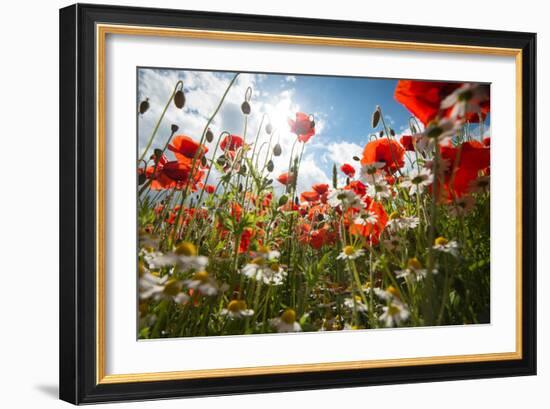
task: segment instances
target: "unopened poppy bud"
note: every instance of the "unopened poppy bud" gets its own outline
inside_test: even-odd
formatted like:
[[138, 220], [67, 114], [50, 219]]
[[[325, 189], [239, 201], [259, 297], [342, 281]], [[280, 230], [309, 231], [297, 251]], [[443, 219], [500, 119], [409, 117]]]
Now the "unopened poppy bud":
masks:
[[356, 156], [353, 156], [353, 160], [358, 161], [360, 161], [360, 158]]
[[381, 117], [380, 108], [377, 106], [375, 110], [372, 115], [372, 128], [376, 128], [378, 124]]
[[267, 134], [271, 134], [273, 130], [272, 124], [270, 123], [268, 123], [265, 128]]
[[391, 128], [390, 127], [390, 132], [391, 136], [395, 136], [396, 135], [395, 131]]
[[382, 129], [379, 133], [379, 137], [383, 137], [384, 133], [384, 132]]
[[217, 161], [216, 161], [218, 165], [223, 166], [225, 166], [226, 162], [226, 160], [224, 156], [223, 155], [219, 157], [218, 157]]
[[212, 142], [214, 138], [214, 135], [210, 128], [209, 127], [206, 133], [205, 137], [207, 141], [208, 142]]
[[250, 104], [246, 101], [244, 101], [241, 106], [241, 111], [242, 109], [243, 114], [248, 115], [250, 114], [251, 110]]
[[146, 182], [146, 177], [144, 173], [139, 173], [138, 176], [138, 184], [141, 185]]
[[201, 164], [204, 168], [207, 164], [207, 160], [205, 156], [202, 156], [201, 159]]
[[139, 109], [139, 113], [142, 115], [148, 110], [150, 105], [148, 101], [149, 101], [149, 98], [146, 98], [145, 100], [140, 103]]
[[177, 132], [179, 128], [179, 126], [175, 124], [172, 124], [171, 127], [171, 131], [173, 134]]
[[270, 160], [267, 164], [267, 169], [270, 173], [271, 172], [274, 170], [274, 164], [272, 160]]
[[274, 146], [273, 151], [273, 155], [276, 156], [280, 156], [282, 152], [282, 149], [279, 143], [278, 143]]
[[311, 129], [314, 129], [315, 127], [315, 121], [312, 120], [310, 124]]
[[179, 90], [175, 93], [174, 98], [174, 103], [177, 108], [181, 109], [184, 107], [185, 103], [185, 96], [182, 90]]

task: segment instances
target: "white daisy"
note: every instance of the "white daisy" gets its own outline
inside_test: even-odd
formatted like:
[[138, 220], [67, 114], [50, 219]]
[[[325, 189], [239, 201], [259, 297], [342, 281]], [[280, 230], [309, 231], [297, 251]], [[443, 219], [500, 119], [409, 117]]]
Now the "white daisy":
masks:
[[277, 286], [282, 284], [287, 273], [279, 263], [278, 258], [281, 254], [277, 251], [272, 251], [264, 247], [260, 252], [256, 253], [257, 256], [243, 267], [240, 271], [244, 276], [260, 281], [265, 282], [263, 283]]
[[368, 210], [364, 210], [353, 220], [354, 224], [362, 225], [375, 224], [376, 224], [378, 220], [378, 216], [375, 212]]
[[409, 190], [409, 194], [413, 195], [418, 192], [418, 193], [422, 193], [425, 187], [430, 186], [433, 182], [433, 176], [429, 169], [421, 168], [420, 171], [415, 167], [399, 185], [404, 188]]
[[360, 177], [362, 181], [368, 184], [375, 184], [385, 179], [385, 173], [382, 169], [387, 165], [383, 162], [375, 162], [375, 163], [364, 165], [361, 168], [360, 173]]
[[139, 295], [141, 299], [146, 299], [151, 298], [157, 300], [163, 298], [164, 285], [167, 281], [169, 277], [168, 275], [161, 277], [154, 275], [149, 272], [145, 272], [139, 280]]
[[208, 257], [198, 255], [196, 247], [192, 243], [186, 242], [182, 242], [176, 247], [174, 251], [164, 254], [161, 253], [150, 259], [149, 264], [151, 268], [161, 268], [170, 266], [174, 266], [176, 271], [182, 271], [195, 270], [200, 271], [204, 269], [208, 263]]
[[360, 312], [366, 313], [368, 310], [367, 306], [363, 303], [361, 297], [356, 295], [354, 298], [345, 298], [344, 301], [344, 306], [345, 306], [351, 310], [356, 310]]
[[330, 193], [328, 197], [328, 204], [332, 207], [336, 207], [340, 206], [342, 209], [352, 208], [350, 207], [360, 208], [360, 209], [365, 207], [365, 204], [361, 201], [360, 197], [355, 194], [352, 190], [336, 189]]
[[229, 317], [231, 319], [238, 319], [252, 316], [255, 312], [251, 309], [248, 309], [245, 300], [233, 300], [228, 303], [227, 308], [221, 310], [220, 315]]
[[375, 184], [369, 184], [367, 189], [367, 193], [370, 197], [374, 198], [379, 201], [382, 199], [391, 197], [391, 192], [389, 184], [385, 180], [381, 180]]
[[427, 275], [427, 269], [424, 269], [422, 265], [416, 257], [409, 259], [407, 263], [406, 269], [394, 271], [397, 278], [409, 278], [415, 281], [420, 281], [424, 279]]
[[449, 116], [454, 119], [461, 119], [465, 117], [467, 113], [481, 113], [481, 104], [489, 100], [488, 87], [479, 84], [465, 83], [450, 94], [441, 102], [441, 108], [444, 109], [452, 108]]
[[434, 244], [432, 248], [435, 250], [447, 253], [452, 255], [456, 257], [458, 257], [458, 249], [459, 247], [457, 242], [453, 240], [449, 241], [446, 238], [442, 237], [438, 237], [437, 239], [436, 237]]
[[404, 230], [413, 229], [417, 227], [419, 223], [419, 218], [414, 216], [400, 216], [397, 212], [393, 212], [390, 216], [390, 219], [387, 225], [389, 232], [396, 232], [400, 230]]
[[270, 321], [271, 325], [277, 330], [277, 332], [283, 333], [288, 332], [298, 332], [302, 331], [300, 324], [296, 320], [296, 312], [291, 308], [285, 310], [279, 318], [275, 318]]
[[207, 296], [212, 296], [218, 294], [219, 288], [216, 282], [205, 270], [199, 271], [193, 274], [192, 278], [184, 281], [183, 284], [189, 289], [197, 290], [201, 294]]
[[362, 249], [356, 249], [352, 246], [349, 245], [344, 247], [342, 251], [337, 257], [337, 259], [352, 260], [353, 260], [363, 255], [364, 255], [365, 251]]
[[402, 303], [394, 300], [387, 305], [382, 307], [383, 311], [379, 318], [383, 322], [386, 327], [391, 327], [400, 325], [408, 319], [410, 315], [408, 308]]

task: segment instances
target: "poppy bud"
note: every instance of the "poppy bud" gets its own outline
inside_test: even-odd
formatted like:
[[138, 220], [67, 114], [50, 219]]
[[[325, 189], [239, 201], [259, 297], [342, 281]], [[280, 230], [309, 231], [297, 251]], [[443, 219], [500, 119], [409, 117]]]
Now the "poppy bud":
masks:
[[207, 160], [205, 156], [202, 156], [201, 159], [201, 165], [204, 167], [206, 167], [207, 164]]
[[139, 113], [142, 115], [148, 110], [150, 105], [148, 101], [149, 101], [149, 98], [146, 98], [145, 100], [140, 103], [139, 109]]
[[144, 173], [140, 173], [138, 176], [138, 185], [142, 185], [146, 181], [146, 177]]
[[265, 183], [267, 186], [271, 185], [273, 183], [273, 179], [267, 179]]
[[311, 121], [310, 125], [311, 129], [314, 129], [315, 127], [315, 121]]
[[242, 183], [239, 183], [238, 190], [240, 192], [242, 192], [243, 188], [243, 187]]
[[272, 160], [269, 160], [268, 164], [267, 162], [267, 169], [270, 173], [271, 172], [274, 170], [274, 164]]
[[270, 123], [268, 123], [265, 128], [267, 134], [271, 134], [273, 130], [272, 124]]
[[381, 115], [380, 110], [381, 109], [377, 106], [375, 111], [373, 112], [372, 117], [372, 128], [376, 128], [379, 122]]
[[182, 90], [179, 90], [175, 93], [174, 98], [174, 104], [175, 104], [177, 108], [181, 109], [184, 107], [185, 103], [185, 96]]
[[379, 133], [379, 137], [383, 137], [384, 133], [384, 132], [382, 129]]
[[391, 128], [390, 127], [390, 132], [391, 136], [395, 136], [396, 135], [394, 130]]
[[242, 109], [243, 114], [248, 115], [250, 114], [251, 110], [250, 104], [246, 101], [244, 101], [241, 106], [241, 111]]
[[206, 133], [205, 137], [207, 141], [208, 142], [212, 142], [214, 138], [214, 135], [210, 128], [209, 127]]
[[217, 164], [221, 166], [225, 166], [226, 162], [226, 160], [224, 156], [223, 155], [221, 156], [217, 159]]
[[318, 214], [317, 216], [317, 220], [318, 222], [322, 222], [324, 219], [324, 218], [323, 214]]
[[282, 195], [280, 198], [278, 203], [279, 207], [280, 207], [286, 204], [288, 200], [288, 196], [286, 195]]
[[360, 158], [356, 156], [353, 156], [353, 160], [358, 161], [360, 161]]
[[282, 152], [282, 149], [279, 143], [278, 143], [274, 146], [273, 151], [273, 155], [276, 156], [280, 156]]
[[162, 150], [157, 148], [158, 149], [154, 149], [154, 158], [155, 162], [158, 162], [161, 158], [163, 154], [163, 152]]
[[173, 134], [177, 132], [179, 128], [176, 124], [172, 124], [171, 127], [171, 131]]

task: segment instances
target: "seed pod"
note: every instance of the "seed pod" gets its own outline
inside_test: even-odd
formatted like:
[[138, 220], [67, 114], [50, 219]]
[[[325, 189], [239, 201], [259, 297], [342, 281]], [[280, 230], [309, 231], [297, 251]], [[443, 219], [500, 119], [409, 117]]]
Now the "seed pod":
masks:
[[280, 156], [282, 152], [282, 149], [279, 143], [278, 143], [274, 146], [273, 151], [273, 155], [276, 156]]
[[172, 124], [171, 127], [171, 131], [173, 134], [177, 132], [179, 128], [180, 127], [175, 124]]
[[265, 129], [265, 130], [267, 134], [271, 134], [273, 130], [272, 124], [271, 123], [267, 123]]
[[150, 105], [148, 101], [149, 101], [149, 98], [146, 98], [145, 100], [140, 103], [139, 109], [139, 113], [142, 115], [149, 109]]
[[274, 164], [272, 160], [269, 160], [268, 164], [267, 162], [267, 169], [270, 173], [271, 172], [274, 170]]
[[246, 101], [244, 101], [241, 106], [241, 111], [242, 109], [243, 114], [248, 115], [250, 114], [251, 110], [250, 104]]
[[140, 173], [138, 176], [138, 185], [143, 185], [145, 183], [146, 179], [146, 175], [144, 173]]
[[381, 109], [377, 106], [375, 111], [373, 112], [372, 117], [372, 128], [376, 128], [379, 122], [381, 115], [380, 110]]
[[217, 161], [216, 161], [218, 165], [223, 166], [221, 167], [225, 166], [226, 162], [226, 158], [222, 155], [223, 156], [218, 157]]
[[214, 135], [210, 128], [209, 127], [206, 133], [205, 137], [207, 141], [208, 142], [212, 142], [214, 138]]
[[177, 108], [182, 109], [185, 105], [185, 96], [182, 90], [179, 90], [175, 93], [174, 98], [174, 103]]
[[356, 156], [353, 156], [353, 160], [358, 161], [360, 161], [360, 158]]

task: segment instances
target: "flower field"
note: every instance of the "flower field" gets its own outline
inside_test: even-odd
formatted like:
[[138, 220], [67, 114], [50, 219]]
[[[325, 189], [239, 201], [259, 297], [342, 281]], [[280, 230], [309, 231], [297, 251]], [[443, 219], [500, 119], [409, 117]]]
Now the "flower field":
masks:
[[[490, 99], [489, 86], [481, 84], [399, 80], [389, 96], [408, 111], [408, 121], [402, 133], [395, 132], [382, 104], [363, 108], [369, 124], [360, 142], [361, 154], [350, 152], [344, 161], [331, 163], [329, 180], [317, 180], [304, 187], [300, 180], [312, 180], [303, 158], [317, 138], [322, 141], [315, 113], [296, 111], [281, 124], [272, 123], [270, 115], [257, 113], [252, 86], [245, 89], [239, 113], [243, 131], [239, 135], [213, 126], [222, 114], [227, 96], [241, 74], [236, 73], [216, 97], [215, 107], [200, 125], [202, 132], [188, 136], [185, 130], [186, 112], [194, 109], [181, 80], [171, 85], [173, 91], [162, 101], [142, 98], [138, 103], [138, 122], [157, 112], [150, 135], [144, 135], [139, 146], [137, 165], [139, 339], [311, 331], [328, 331], [489, 323], [490, 313], [490, 139], [488, 132]], [[181, 110], [181, 124], [166, 125], [166, 110]], [[281, 141], [282, 132], [292, 135], [291, 143]], [[171, 129], [166, 135], [158, 129]]]

